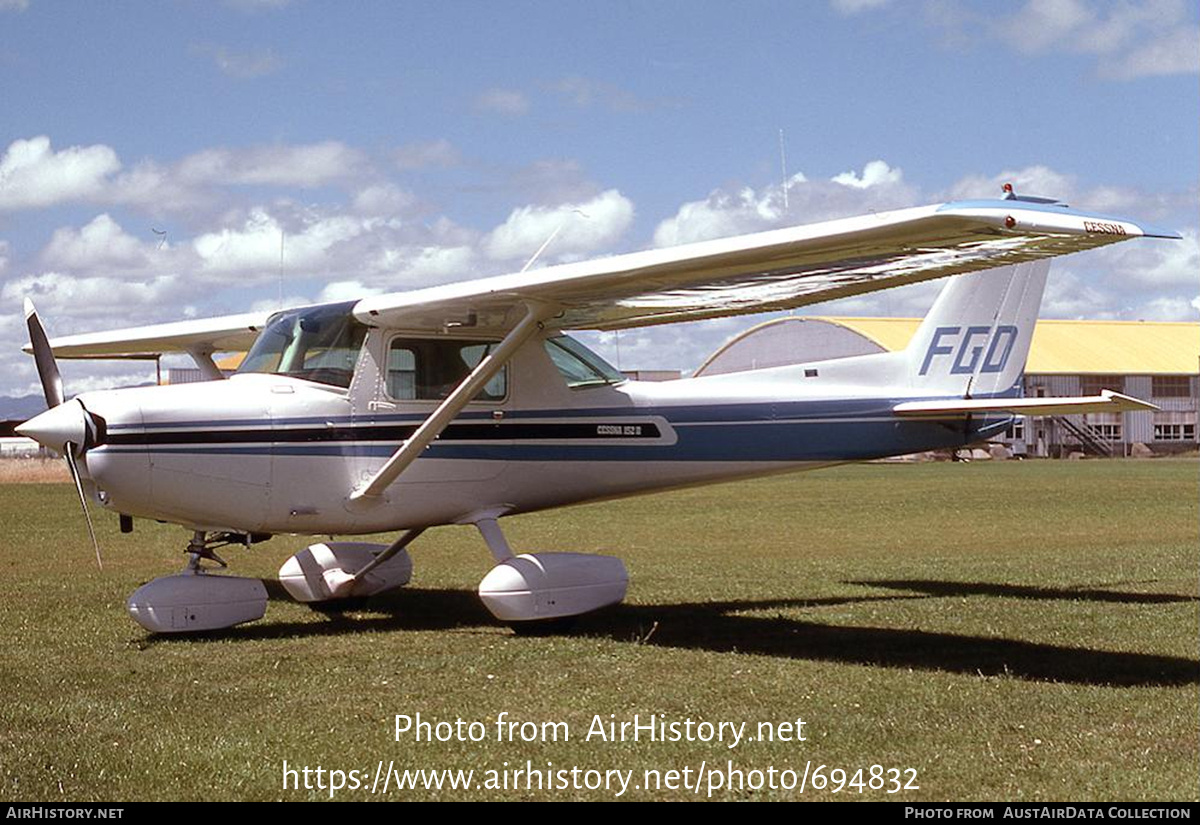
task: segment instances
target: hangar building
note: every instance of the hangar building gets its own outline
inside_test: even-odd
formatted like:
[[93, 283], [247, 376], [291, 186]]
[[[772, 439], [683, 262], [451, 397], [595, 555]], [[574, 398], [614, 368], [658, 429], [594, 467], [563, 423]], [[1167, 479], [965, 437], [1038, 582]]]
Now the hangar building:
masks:
[[[1161, 411], [1018, 418], [1004, 440], [1016, 455], [1057, 456], [1079, 451], [1102, 455], [1128, 455], [1144, 446], [1158, 455], [1198, 449], [1197, 409], [1200, 390], [1200, 323], [1038, 320], [1023, 382], [1026, 397], [1094, 395], [1107, 388], [1155, 403]], [[693, 373], [698, 376], [904, 349], [921, 322], [911, 318], [785, 317], [759, 324], [730, 340]]]

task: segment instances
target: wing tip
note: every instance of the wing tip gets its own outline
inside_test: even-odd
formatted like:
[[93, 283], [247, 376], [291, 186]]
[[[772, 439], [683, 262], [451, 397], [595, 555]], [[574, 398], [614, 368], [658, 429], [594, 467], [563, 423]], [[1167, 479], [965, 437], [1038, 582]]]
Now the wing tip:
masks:
[[1148, 225], [1138, 224], [1138, 227], [1141, 231], [1144, 237], [1153, 238], [1177, 240], [1183, 240], [1182, 234], [1174, 231]]

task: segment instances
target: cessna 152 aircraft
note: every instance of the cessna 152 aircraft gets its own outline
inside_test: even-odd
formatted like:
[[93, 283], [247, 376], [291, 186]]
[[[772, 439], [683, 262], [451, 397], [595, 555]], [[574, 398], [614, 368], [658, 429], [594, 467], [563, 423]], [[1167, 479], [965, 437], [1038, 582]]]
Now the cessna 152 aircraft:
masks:
[[[127, 603], [132, 617], [152, 632], [203, 631], [261, 618], [267, 605], [262, 581], [212, 573], [217, 546], [253, 543], [272, 534], [347, 535], [399, 531], [391, 546], [330, 541], [303, 548], [283, 564], [279, 576], [291, 596], [308, 603], [366, 596], [408, 583], [413, 565], [405, 548], [428, 527], [475, 524], [496, 563], [478, 585], [482, 601], [501, 622], [524, 623], [574, 616], [623, 600], [627, 584], [626, 567], [615, 557], [564, 552], [513, 554], [499, 524], [501, 517], [579, 502], [968, 444], [1001, 432], [1015, 416], [1154, 408], [1114, 392], [1067, 399], [1020, 398], [1020, 381], [1051, 257], [1143, 236], [1180, 237], [1040, 198], [1016, 197], [1007, 186], [1005, 199], [953, 202], [643, 252], [345, 302], [48, 340], [31, 304], [26, 304], [31, 344], [50, 409], [17, 430], [65, 456], [81, 496], [119, 514], [125, 532], [137, 517], [177, 523], [192, 531], [187, 569], [140, 587]], [[790, 308], [953, 274], [907, 350], [662, 383], [631, 382], [562, 330], [606, 330]], [[188, 352], [210, 380], [203, 383], [89, 392], [65, 402], [55, 358], [153, 356]], [[249, 349], [238, 373], [223, 381], [212, 354]]]

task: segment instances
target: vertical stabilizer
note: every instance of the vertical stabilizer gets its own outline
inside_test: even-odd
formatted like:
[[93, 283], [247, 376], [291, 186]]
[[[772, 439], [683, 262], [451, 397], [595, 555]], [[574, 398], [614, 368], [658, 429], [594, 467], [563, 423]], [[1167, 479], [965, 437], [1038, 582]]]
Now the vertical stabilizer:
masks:
[[1042, 259], [954, 277], [941, 292], [906, 350], [911, 386], [925, 391], [975, 398], [1017, 395], [1048, 273], [1050, 260]]

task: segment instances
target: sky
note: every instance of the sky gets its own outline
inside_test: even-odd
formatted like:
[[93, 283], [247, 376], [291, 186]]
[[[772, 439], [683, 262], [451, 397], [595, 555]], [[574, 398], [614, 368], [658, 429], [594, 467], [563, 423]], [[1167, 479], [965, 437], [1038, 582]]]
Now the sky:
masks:
[[[1190, 0], [1030, 0], [1005, 4], [943, 0], [492, 2], [318, 2], [314, 0], [0, 1], [0, 396], [41, 392], [26, 343], [21, 301], [33, 298], [51, 337], [361, 296], [517, 271], [556, 230], [537, 266], [965, 197], [997, 197], [1000, 185], [1179, 232], [1183, 241], [1139, 241], [1061, 259], [1053, 265], [1042, 317], [1200, 321], [1200, 6]], [[692, 369], [727, 338], [762, 319], [738, 318], [584, 337], [623, 369]], [[927, 284], [804, 309], [806, 314], [920, 316], [938, 288]], [[71, 362], [61, 365], [68, 393], [147, 380], [152, 369], [118, 362]]]

